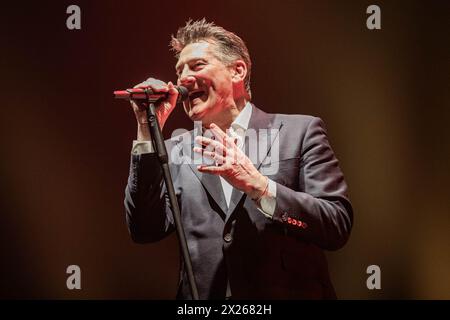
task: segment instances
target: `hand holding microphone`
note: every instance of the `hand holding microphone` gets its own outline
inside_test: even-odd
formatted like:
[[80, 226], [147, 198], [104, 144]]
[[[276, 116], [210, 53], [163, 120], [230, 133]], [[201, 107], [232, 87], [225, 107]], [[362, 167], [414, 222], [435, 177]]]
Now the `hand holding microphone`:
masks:
[[[131, 89], [121, 90], [114, 91], [114, 98], [119, 99], [138, 101], [142, 100], [145, 101], [155, 100], [159, 101], [161, 99], [167, 99], [168, 95], [168, 92], [157, 92], [153, 91], [149, 86], [145, 88], [135, 88]], [[182, 86], [174, 86], [178, 93], [177, 103], [183, 102], [184, 100], [188, 98], [189, 91], [186, 87]]]
[[188, 96], [188, 90], [184, 87], [179, 86], [179, 87], [174, 86], [171, 82], [167, 83], [157, 79], [150, 78], [137, 85], [132, 89], [117, 91], [114, 92], [114, 98], [131, 100], [130, 101], [138, 123], [138, 132], [139, 130], [139, 126], [148, 126], [147, 115], [145, 107], [139, 103], [139, 100], [146, 100], [148, 96], [162, 98], [161, 103], [157, 106], [156, 113], [161, 129], [162, 129], [165, 123], [178, 102], [185, 100]]

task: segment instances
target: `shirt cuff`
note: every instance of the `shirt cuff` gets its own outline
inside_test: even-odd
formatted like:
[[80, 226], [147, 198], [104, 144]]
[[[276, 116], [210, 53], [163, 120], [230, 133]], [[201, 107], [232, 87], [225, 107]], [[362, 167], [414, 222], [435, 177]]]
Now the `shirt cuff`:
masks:
[[137, 155], [150, 153], [154, 153], [155, 152], [151, 141], [140, 141], [134, 140], [133, 143], [132, 150], [132, 154]]
[[267, 194], [259, 199], [260, 200], [256, 203], [257, 205], [258, 210], [262, 212], [266, 217], [272, 219], [275, 211], [276, 203], [276, 193], [277, 189], [276, 182], [275, 182], [270, 179], [268, 179], [268, 190]]

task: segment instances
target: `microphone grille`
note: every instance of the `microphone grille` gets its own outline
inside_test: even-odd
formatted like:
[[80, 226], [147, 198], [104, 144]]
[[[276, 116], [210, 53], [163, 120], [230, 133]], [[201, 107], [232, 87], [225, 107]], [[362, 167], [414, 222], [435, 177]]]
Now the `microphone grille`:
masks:
[[187, 99], [189, 95], [189, 91], [186, 87], [182, 86], [177, 86], [177, 89], [179, 93], [178, 100], [178, 102], [181, 102]]

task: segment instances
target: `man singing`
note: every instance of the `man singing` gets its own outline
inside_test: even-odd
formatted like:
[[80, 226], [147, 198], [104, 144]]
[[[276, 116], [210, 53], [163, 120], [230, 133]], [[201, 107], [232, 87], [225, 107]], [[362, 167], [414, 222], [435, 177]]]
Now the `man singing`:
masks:
[[[248, 50], [242, 39], [235, 34], [204, 20], [190, 21], [172, 37], [171, 45], [176, 54], [177, 84], [189, 89], [189, 98], [184, 103], [184, 110], [193, 121], [199, 121], [209, 136], [195, 130], [165, 142], [170, 158], [170, 167], [199, 293], [200, 299], [332, 299], [336, 297], [329, 275], [326, 259], [323, 250], [337, 250], [347, 242], [352, 227], [353, 215], [344, 177], [329, 143], [323, 121], [315, 116], [268, 114], [251, 103], [250, 77], [251, 62]], [[158, 241], [174, 231], [174, 223], [160, 166], [152, 145], [146, 110], [132, 102], [137, 122], [137, 139], [133, 142], [130, 173], [125, 193], [126, 220], [132, 239], [140, 244]], [[150, 78], [135, 87], [168, 93], [168, 98], [157, 106], [158, 120], [162, 128], [175, 106], [179, 93], [173, 84]], [[182, 263], [177, 299], [192, 299], [185, 270]], [[194, 153], [209, 161], [201, 164], [190, 161]], [[256, 138], [258, 149], [257, 158], [249, 147]]]

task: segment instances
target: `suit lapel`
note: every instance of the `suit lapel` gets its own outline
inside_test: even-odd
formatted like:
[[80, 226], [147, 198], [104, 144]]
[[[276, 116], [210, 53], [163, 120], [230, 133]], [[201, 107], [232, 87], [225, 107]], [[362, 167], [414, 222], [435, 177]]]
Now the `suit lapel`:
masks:
[[197, 170], [198, 161], [193, 161], [194, 158], [187, 155], [193, 155], [194, 140], [196, 132], [196, 130], [191, 132], [191, 136], [190, 143], [184, 143], [182, 147], [183, 151], [183, 155], [187, 156], [191, 161], [189, 162], [189, 166], [193, 172], [198, 178], [205, 189], [211, 196], [220, 208], [225, 216], [227, 210], [227, 206], [221, 183], [219, 176], [208, 174], [204, 174]]
[[208, 174], [203, 174], [197, 170], [197, 165], [193, 164], [189, 164], [192, 170], [199, 179], [203, 186], [213, 199], [218, 205], [225, 215], [227, 211], [227, 206], [226, 201], [221, 183], [219, 176]]

